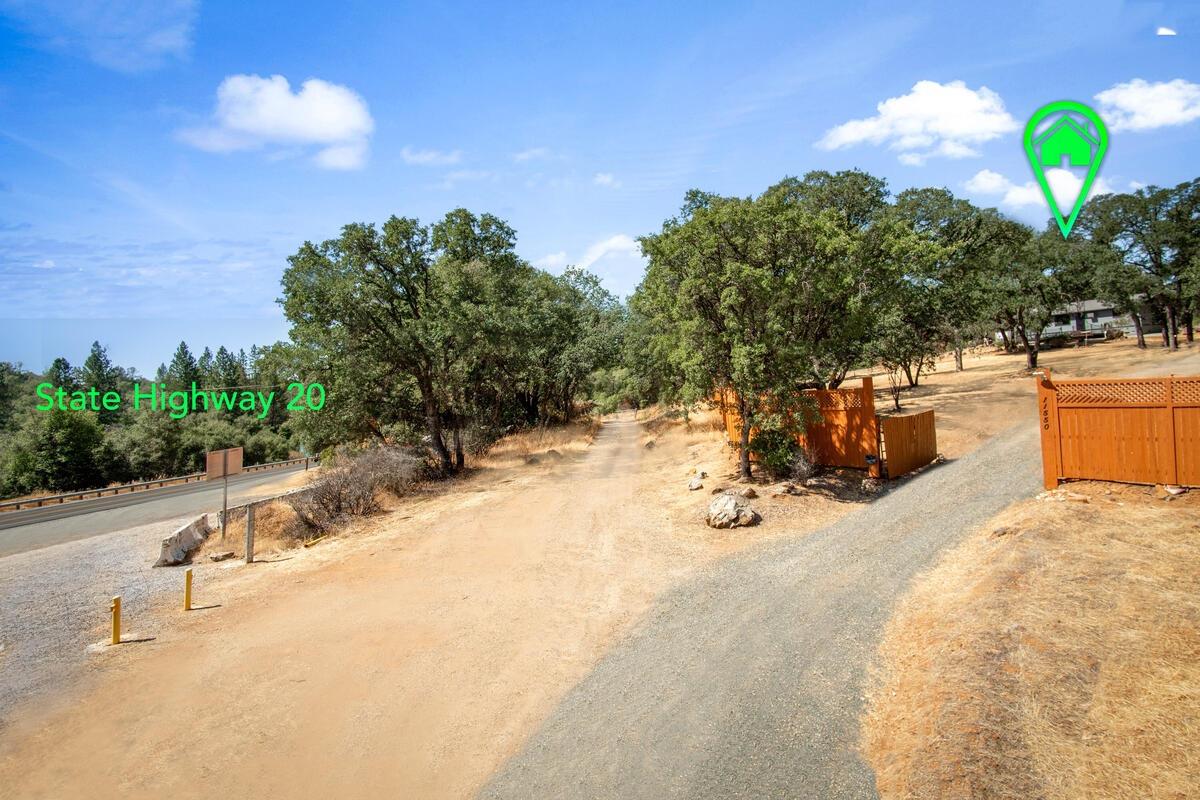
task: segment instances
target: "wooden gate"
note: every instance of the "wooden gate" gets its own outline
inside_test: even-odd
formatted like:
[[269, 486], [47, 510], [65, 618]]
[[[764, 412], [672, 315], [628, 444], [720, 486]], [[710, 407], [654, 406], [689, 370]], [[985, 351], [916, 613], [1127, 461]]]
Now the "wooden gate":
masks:
[[1141, 379], [1108, 379], [1052, 381], [1048, 368], [1038, 380], [1038, 398], [1045, 486], [1050, 490], [1066, 479], [1093, 479], [1146, 484], [1172, 484], [1200, 487], [1200, 376]]
[[899, 416], [881, 417], [881, 429], [883, 445], [883, 457], [888, 478], [894, 479], [932, 462], [937, 458], [937, 446], [934, 411], [930, 409], [918, 413]]

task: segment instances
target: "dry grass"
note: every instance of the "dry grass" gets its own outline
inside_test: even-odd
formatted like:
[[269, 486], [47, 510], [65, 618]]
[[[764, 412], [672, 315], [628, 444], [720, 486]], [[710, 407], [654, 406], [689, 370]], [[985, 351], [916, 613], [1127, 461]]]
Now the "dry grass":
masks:
[[1166, 502], [1146, 488], [1081, 482], [1015, 506], [947, 555], [916, 584], [887, 627], [864, 721], [864, 747], [882, 798], [1178, 799], [1195, 796], [1200, 776], [1200, 550], [1200, 491]]
[[475, 468], [505, 468], [515, 466], [548, 456], [552, 458], [557, 454], [561, 455], [563, 451], [583, 450], [590, 446], [601, 426], [599, 418], [590, 416], [564, 425], [539, 426], [511, 434], [501, 439], [484, 453], [469, 459], [468, 466]]
[[[256, 505], [255, 512], [255, 556], [281, 552], [297, 546], [312, 534], [289, 504], [283, 500], [274, 500]], [[232, 551], [238, 559], [244, 558], [245, 509], [235, 509], [230, 512], [226, 538], [222, 542], [219, 530], [211, 533], [193, 557], [194, 562], [206, 559], [210, 553]]]

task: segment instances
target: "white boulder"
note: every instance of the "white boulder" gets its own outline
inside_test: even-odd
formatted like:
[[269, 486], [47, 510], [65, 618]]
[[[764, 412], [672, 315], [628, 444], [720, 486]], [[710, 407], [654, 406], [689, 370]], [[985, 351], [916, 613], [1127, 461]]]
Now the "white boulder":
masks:
[[761, 520], [761, 516], [755, 511], [744, 498], [733, 494], [721, 494], [711, 502], [708, 510], [707, 523], [712, 528], [730, 528], [755, 525]]

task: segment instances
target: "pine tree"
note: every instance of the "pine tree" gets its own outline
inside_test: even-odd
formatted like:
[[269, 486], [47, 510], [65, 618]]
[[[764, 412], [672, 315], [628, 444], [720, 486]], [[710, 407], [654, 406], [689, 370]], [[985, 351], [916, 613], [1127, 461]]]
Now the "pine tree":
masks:
[[201, 384], [201, 376], [199, 367], [195, 358], [185, 342], [181, 341], [166, 372], [166, 381], [170, 390], [189, 390], [193, 383]]
[[215, 371], [214, 364], [214, 357], [210, 348], [206, 346], [197, 362], [200, 379], [201, 384], [206, 388], [218, 385], [218, 378]]
[[56, 386], [60, 386], [67, 391], [73, 391], [79, 388], [77, 373], [66, 358], [58, 357], [52, 363], [46, 374], [46, 379]]
[[[83, 366], [81, 375], [84, 386], [89, 388], [94, 387], [102, 395], [109, 391], [119, 392], [121, 374], [119, 368], [114, 367], [105, 349], [98, 341], [94, 341], [90, 353]], [[121, 413], [121, 406], [114, 410], [101, 409], [97, 414], [98, 420], [102, 425], [113, 424], [119, 420]]]

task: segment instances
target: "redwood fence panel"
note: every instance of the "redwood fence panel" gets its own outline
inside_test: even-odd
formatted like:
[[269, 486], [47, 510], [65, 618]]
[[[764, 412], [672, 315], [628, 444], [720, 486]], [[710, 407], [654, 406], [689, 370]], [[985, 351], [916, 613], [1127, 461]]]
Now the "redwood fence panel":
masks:
[[873, 383], [871, 377], [864, 377], [860, 389], [811, 390], [804, 393], [816, 402], [822, 420], [806, 426], [806, 435], [802, 438], [814, 452], [817, 464], [871, 469], [874, 475], [879, 459], [879, 429], [874, 407]]
[[884, 445], [883, 454], [888, 479], [894, 479], [933, 462], [937, 457], [937, 447], [934, 411], [930, 409], [913, 414], [881, 418], [881, 432]]
[[[803, 393], [816, 402], [822, 420], [806, 425], [806, 433], [798, 438], [801, 444], [807, 443], [814, 452], [816, 463], [831, 466], [843, 466], [868, 469], [872, 476], [878, 477], [880, 473], [879, 448], [879, 422], [875, 413], [872, 377], [862, 378], [862, 386], [856, 389], [808, 390]], [[720, 409], [728, 441], [734, 444], [740, 442], [742, 421], [736, 407], [736, 395], [730, 390], [723, 390], [713, 398]]]
[[1052, 381], [1048, 368], [1038, 380], [1038, 398], [1045, 488], [1051, 489], [1067, 479], [1093, 479], [1145, 484], [1172, 484], [1200, 487], [1200, 376], [1138, 379], [1107, 379]]

